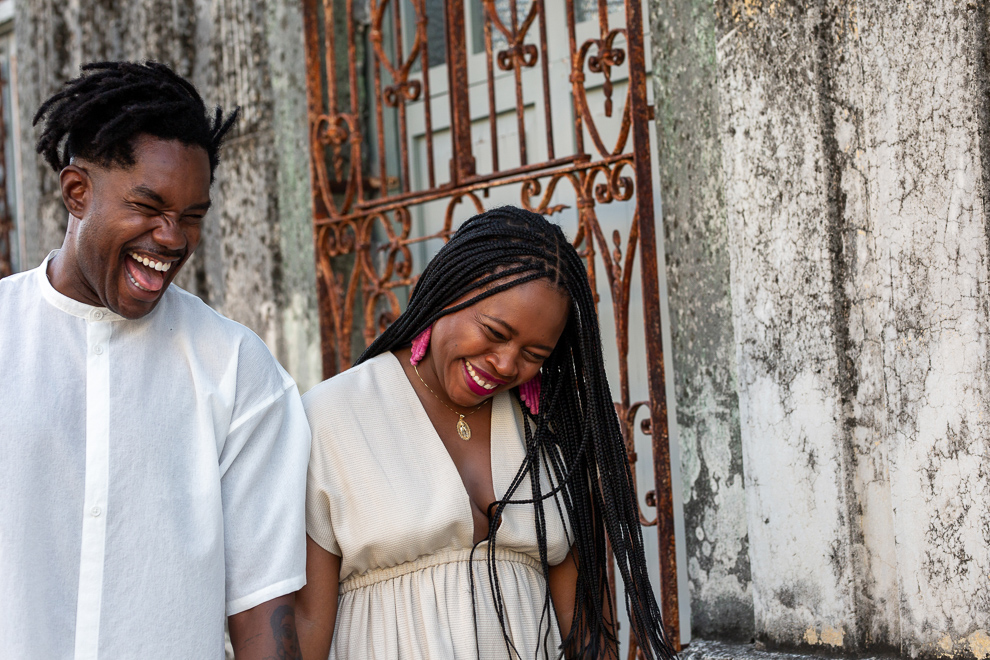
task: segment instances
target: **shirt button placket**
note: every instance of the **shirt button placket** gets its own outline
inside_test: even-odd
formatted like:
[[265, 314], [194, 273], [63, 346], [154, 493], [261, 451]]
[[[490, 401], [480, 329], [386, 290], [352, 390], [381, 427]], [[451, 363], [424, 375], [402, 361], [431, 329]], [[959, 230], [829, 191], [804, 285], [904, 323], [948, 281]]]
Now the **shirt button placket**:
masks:
[[87, 344], [90, 348], [86, 368], [86, 455], [84, 503], [82, 526], [79, 580], [77, 594], [75, 640], [75, 658], [96, 658], [98, 654], [101, 611], [103, 603], [103, 573], [106, 557], [107, 542], [106, 535], [109, 482], [110, 424], [110, 344], [114, 324], [106, 322], [106, 310], [92, 309], [86, 316]]
[[[89, 322], [98, 322], [103, 320], [105, 313], [102, 309], [95, 309], [90, 312], [89, 317]], [[105, 349], [105, 345], [102, 343], [97, 343], [91, 348], [96, 355], [102, 355]], [[100, 331], [96, 331], [97, 336], [102, 336], [104, 333]]]

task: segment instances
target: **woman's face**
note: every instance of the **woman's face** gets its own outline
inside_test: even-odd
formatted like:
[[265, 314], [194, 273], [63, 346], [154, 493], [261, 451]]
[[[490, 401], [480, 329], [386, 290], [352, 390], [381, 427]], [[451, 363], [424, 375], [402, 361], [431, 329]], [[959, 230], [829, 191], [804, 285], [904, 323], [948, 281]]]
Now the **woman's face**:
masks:
[[[534, 280], [508, 289], [484, 299], [469, 307], [441, 318], [435, 322], [426, 359], [451, 402], [465, 408], [475, 406], [495, 394], [515, 387], [533, 378], [555, 346], [566, 324], [570, 306], [569, 297], [546, 281]], [[469, 299], [478, 294], [474, 291], [463, 299]]]

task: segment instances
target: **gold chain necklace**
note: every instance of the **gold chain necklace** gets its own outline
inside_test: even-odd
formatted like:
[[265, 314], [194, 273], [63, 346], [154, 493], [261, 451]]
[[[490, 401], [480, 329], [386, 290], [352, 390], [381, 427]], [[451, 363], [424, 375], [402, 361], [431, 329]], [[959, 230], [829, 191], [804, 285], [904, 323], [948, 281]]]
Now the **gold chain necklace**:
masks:
[[460, 438], [465, 441], [470, 440], [472, 434], [471, 429], [467, 422], [465, 421], [465, 417], [479, 411], [490, 399], [485, 399], [477, 408], [466, 414], [459, 413], [448, 405], [432, 390], [419, 373], [417, 365], [413, 364], [415, 372], [423, 384], [436, 399], [449, 410], [460, 417], [456, 424], [456, 430]]

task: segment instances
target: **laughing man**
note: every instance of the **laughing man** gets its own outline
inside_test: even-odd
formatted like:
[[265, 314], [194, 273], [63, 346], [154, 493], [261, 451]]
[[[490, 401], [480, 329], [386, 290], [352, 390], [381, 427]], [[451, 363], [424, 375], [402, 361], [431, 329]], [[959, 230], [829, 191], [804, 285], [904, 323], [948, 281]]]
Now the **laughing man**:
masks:
[[44, 122], [38, 150], [59, 175], [62, 199], [69, 214], [65, 242], [36, 269], [0, 281], [0, 589], [0, 655], [21, 660], [141, 658], [223, 659], [225, 616], [238, 659], [296, 656], [292, 593], [305, 583], [304, 493], [311, 435], [295, 386], [258, 337], [170, 283], [198, 245], [222, 140], [237, 114], [208, 113], [196, 89], [163, 65], [121, 63], [93, 63], [41, 106], [34, 123]]

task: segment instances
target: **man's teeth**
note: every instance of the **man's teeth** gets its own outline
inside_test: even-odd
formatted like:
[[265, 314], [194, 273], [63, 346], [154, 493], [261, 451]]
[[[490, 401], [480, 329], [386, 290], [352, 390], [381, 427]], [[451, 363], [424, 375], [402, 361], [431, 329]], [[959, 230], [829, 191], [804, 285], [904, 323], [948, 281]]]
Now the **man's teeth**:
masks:
[[171, 268], [171, 262], [159, 262], [140, 255], [134, 252], [128, 252], [129, 256], [145, 266], [153, 269], [157, 271], [166, 272]]
[[467, 369], [473, 380], [480, 386], [487, 390], [494, 390], [497, 386], [489, 383], [481, 378], [475, 371], [470, 363], [465, 361], [467, 366]]

